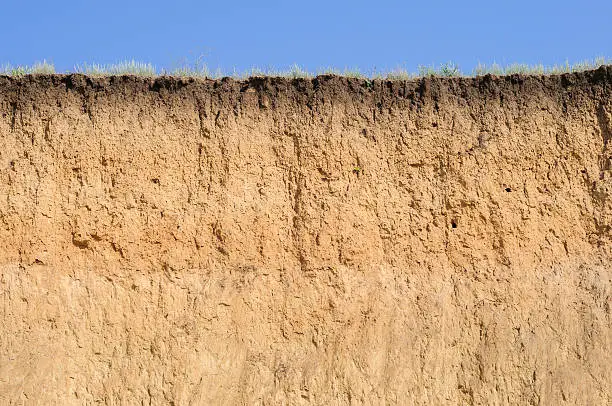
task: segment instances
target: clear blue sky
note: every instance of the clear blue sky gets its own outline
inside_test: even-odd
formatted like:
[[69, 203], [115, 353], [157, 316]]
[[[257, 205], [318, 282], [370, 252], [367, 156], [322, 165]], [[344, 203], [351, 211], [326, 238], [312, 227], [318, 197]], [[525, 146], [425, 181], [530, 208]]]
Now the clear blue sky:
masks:
[[59, 71], [71, 70], [78, 63], [112, 63], [129, 58], [152, 63], [159, 69], [175, 67], [187, 58], [190, 62], [202, 54], [211, 68], [221, 67], [225, 72], [241, 71], [254, 66], [284, 68], [296, 63], [312, 71], [322, 67], [359, 67], [363, 72], [373, 68], [381, 70], [402, 66], [416, 72], [417, 66], [454, 61], [467, 73], [478, 63], [543, 63], [548, 65], [602, 56], [612, 57], [612, 0], [554, 1], [388, 1], [213, 1], [101, 1], [7, 1], [2, 2], [0, 32], [4, 42], [0, 49], [0, 64], [29, 64], [44, 59], [53, 62]]

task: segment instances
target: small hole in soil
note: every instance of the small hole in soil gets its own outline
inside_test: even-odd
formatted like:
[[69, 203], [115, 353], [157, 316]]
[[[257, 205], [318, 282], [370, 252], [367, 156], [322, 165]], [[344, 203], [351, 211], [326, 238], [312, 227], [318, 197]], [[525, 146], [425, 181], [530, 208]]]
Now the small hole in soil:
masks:
[[457, 228], [457, 224], [456, 221], [453, 220], [451, 223], [451, 227], [454, 229]]
[[158, 178], [154, 178], [150, 180], [153, 181], [151, 182], [158, 185], [160, 184], [160, 180]]
[[507, 187], [508, 188], [505, 188], [506, 193], [507, 192], [511, 192], [512, 191], [511, 188]]

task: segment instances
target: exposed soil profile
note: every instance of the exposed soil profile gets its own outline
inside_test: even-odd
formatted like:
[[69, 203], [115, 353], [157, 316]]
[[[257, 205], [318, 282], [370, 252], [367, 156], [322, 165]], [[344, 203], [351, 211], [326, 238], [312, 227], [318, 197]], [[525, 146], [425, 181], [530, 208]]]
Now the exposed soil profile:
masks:
[[153, 405], [238, 404], [463, 404], [603, 405], [612, 403], [612, 145], [612, 66], [578, 74], [385, 81], [323, 76], [313, 79], [254, 78], [246, 81], [64, 75], [0, 77], [0, 404], [149, 404]]

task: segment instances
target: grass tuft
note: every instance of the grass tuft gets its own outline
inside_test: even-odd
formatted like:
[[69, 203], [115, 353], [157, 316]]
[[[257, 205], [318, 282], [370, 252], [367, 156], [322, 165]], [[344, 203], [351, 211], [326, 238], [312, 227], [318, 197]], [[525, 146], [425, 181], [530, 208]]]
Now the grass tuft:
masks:
[[423, 65], [419, 65], [418, 70], [418, 76], [421, 77], [437, 76], [442, 77], [456, 77], [463, 76], [460, 69], [458, 65], [452, 62], [447, 62], [442, 64], [437, 68], [433, 65], [427, 66]]
[[502, 66], [496, 63], [489, 65], [484, 65], [479, 63], [473, 71], [471, 76], [480, 76], [490, 74], [499, 76], [504, 75], [518, 74], [529, 75], [559, 74], [581, 72], [588, 70], [593, 70], [605, 65], [612, 64], [612, 60], [604, 57], [598, 57], [592, 60], [586, 60], [571, 64], [568, 60], [563, 64], [547, 67], [542, 64], [531, 65], [514, 63], [506, 66]]
[[448, 62], [441, 65], [440, 64], [439, 72], [438, 70], [440, 76], [445, 77], [455, 77], [462, 76], [461, 70], [460, 69], [458, 65], [452, 62]]
[[81, 73], [94, 76], [119, 75], [153, 76], [157, 74], [155, 67], [151, 63], [138, 62], [134, 60], [124, 61], [114, 64], [101, 65], [99, 64], [89, 64], [85, 63], [81, 65], [76, 65], [74, 71], [77, 73]]
[[37, 62], [30, 66], [13, 66], [9, 64], [4, 65], [0, 69], [0, 74], [5, 74], [11, 76], [22, 76], [28, 74], [52, 74], [56, 72], [53, 64], [44, 60], [41, 62]]
[[301, 67], [296, 63], [297, 64], [293, 64], [287, 72], [283, 74], [282, 73], [278, 76], [282, 76], [291, 78], [295, 79], [300, 78], [310, 78], [314, 76], [309, 72]]
[[387, 73], [382, 73], [375, 76], [375, 78], [381, 79], [394, 80], [410, 80], [414, 79], [418, 77], [418, 73], [413, 73], [403, 67], [398, 67], [385, 72]]
[[[213, 78], [213, 74], [210, 71], [206, 65], [197, 68], [193, 68], [188, 66], [184, 66], [176, 68], [168, 73], [168, 74], [172, 76], [183, 77], [209, 78]], [[166, 72], [163, 73], [166, 74]]]
[[177, 67], [169, 71], [162, 70], [162, 75], [167, 75], [180, 77], [205, 78], [211, 79], [218, 78], [222, 77], [223, 75], [220, 69], [218, 69], [214, 72], [211, 71], [208, 66], [203, 60], [204, 58], [203, 56], [199, 56], [191, 65], [186, 59]]

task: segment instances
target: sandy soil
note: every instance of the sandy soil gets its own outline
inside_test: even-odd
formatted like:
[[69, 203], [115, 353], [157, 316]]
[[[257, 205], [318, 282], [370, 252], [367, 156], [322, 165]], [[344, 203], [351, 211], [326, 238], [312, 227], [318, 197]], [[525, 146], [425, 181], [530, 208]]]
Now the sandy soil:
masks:
[[405, 82], [369, 81], [328, 76], [310, 80], [267, 79], [204, 81], [172, 79], [91, 78], [80, 75], [0, 78], [0, 404], [153, 404], [468, 404], [604, 405], [612, 403], [612, 267], [612, 166], [612, 66], [591, 72], [548, 77], [485, 77], [473, 79], [427, 79]]

